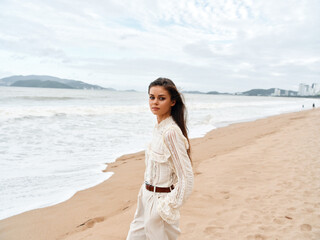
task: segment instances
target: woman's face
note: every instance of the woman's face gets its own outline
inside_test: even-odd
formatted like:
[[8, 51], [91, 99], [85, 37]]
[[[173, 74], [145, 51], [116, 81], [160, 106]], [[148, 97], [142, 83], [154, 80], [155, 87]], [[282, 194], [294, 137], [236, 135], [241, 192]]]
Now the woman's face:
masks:
[[171, 97], [169, 93], [164, 87], [160, 86], [154, 86], [150, 88], [149, 93], [149, 104], [151, 112], [155, 115], [161, 120], [171, 115], [171, 107], [175, 105], [175, 101], [171, 101]]

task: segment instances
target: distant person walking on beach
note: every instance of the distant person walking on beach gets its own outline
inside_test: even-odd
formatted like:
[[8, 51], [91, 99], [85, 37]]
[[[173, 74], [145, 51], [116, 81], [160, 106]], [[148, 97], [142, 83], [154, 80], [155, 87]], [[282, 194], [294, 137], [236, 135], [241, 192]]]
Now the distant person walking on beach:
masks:
[[148, 88], [149, 100], [149, 105], [152, 113], [157, 116], [157, 122], [153, 131], [153, 137], [145, 152], [145, 161], [146, 167], [144, 177], [144, 182], [141, 187], [138, 195], [137, 208], [127, 236], [127, 240], [173, 240], [177, 239], [180, 233], [179, 225], [180, 213], [179, 209], [192, 192], [193, 184], [193, 174], [190, 156], [190, 147], [187, 132], [185, 113], [186, 109], [181, 95], [172, 81], [166, 78], [159, 78], [149, 84]]
[[315, 103], [313, 103], [312, 107], [315, 108]]

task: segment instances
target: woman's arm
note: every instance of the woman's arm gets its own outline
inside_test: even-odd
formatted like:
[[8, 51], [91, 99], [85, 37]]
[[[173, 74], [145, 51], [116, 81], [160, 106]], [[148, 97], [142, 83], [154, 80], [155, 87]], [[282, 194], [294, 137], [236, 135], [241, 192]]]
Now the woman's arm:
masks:
[[170, 224], [178, 220], [180, 216], [179, 209], [192, 192], [193, 184], [193, 173], [192, 169], [191, 162], [187, 153], [187, 149], [188, 145], [185, 138], [178, 127], [171, 127], [168, 131], [164, 133], [164, 142], [166, 146], [170, 152], [172, 161], [178, 180], [177, 184], [175, 186], [174, 190], [169, 193], [164, 197], [158, 199], [158, 213], [164, 220]]

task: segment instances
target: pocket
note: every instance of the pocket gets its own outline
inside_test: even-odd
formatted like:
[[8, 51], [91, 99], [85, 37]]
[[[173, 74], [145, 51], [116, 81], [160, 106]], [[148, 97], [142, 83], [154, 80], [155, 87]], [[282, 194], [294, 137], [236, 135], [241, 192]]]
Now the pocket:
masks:
[[155, 213], [158, 219], [162, 222], [164, 221], [162, 217], [161, 216], [158, 205], [159, 203], [158, 201], [160, 200], [162, 196], [161, 195], [157, 195], [155, 199]]
[[151, 150], [150, 153], [150, 159], [156, 162], [160, 163], [164, 163], [168, 161], [168, 156], [167, 156], [163, 154], [159, 154]]
[[146, 154], [149, 160], [151, 160], [159, 163], [163, 163], [167, 162], [170, 157], [170, 154], [165, 153], [161, 153], [154, 151], [151, 147], [147, 149]]

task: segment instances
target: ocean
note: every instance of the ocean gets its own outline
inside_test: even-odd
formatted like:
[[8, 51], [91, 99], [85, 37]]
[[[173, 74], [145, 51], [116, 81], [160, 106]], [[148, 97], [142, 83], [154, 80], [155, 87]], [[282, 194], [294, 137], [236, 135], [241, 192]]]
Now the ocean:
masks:
[[[56, 89], [8, 87], [0, 87], [0, 220], [32, 209], [45, 207], [64, 201], [73, 196], [76, 192], [96, 185], [113, 175], [109, 172], [102, 172], [110, 162], [114, 162], [118, 156], [143, 150], [151, 138], [152, 130], [156, 122], [156, 118], [149, 110], [147, 92], [137, 92], [94, 90]], [[320, 106], [320, 99], [269, 97], [253, 97], [224, 95], [184, 94], [186, 104], [188, 111], [188, 118], [189, 138], [204, 136], [210, 130], [234, 123], [253, 120], [283, 113], [311, 109], [313, 103]]]

